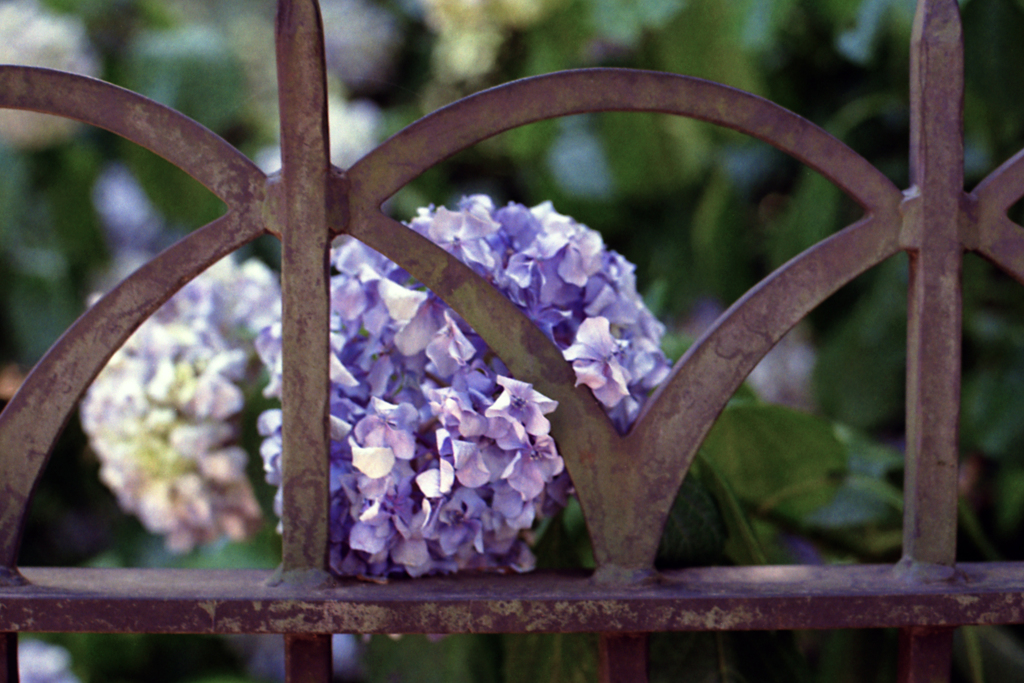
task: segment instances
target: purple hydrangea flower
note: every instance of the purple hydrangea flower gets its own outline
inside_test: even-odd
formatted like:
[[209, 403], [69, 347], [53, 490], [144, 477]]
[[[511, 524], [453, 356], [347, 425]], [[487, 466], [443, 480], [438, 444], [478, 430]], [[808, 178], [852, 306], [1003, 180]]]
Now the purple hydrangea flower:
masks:
[[[541, 515], [553, 514], [564, 505], [572, 487], [546, 417], [558, 404], [515, 378], [464, 320], [392, 262], [353, 239], [341, 240], [332, 252], [331, 353], [331, 569], [340, 575], [418, 575], [468, 569], [531, 569], [534, 561], [521, 534]], [[662, 328], [639, 300], [632, 264], [605, 248], [599, 234], [554, 211], [549, 202], [532, 209], [514, 203], [496, 210], [489, 197], [464, 198], [457, 210], [424, 208], [408, 225], [456, 256], [493, 284], [546, 333], [576, 367], [578, 382], [591, 388], [620, 432], [628, 429], [647, 393], [668, 373], [668, 362], [658, 349]], [[268, 482], [280, 484], [280, 412], [268, 411], [260, 420]], [[271, 376], [270, 394], [280, 386], [280, 330], [271, 326], [258, 336], [257, 346]]]
[[505, 389], [485, 414], [488, 418], [492, 418], [487, 435], [494, 438], [499, 447], [506, 449], [515, 449], [529, 445], [530, 437], [546, 436], [550, 430], [550, 423], [543, 415], [552, 412], [557, 406], [557, 402], [551, 400], [534, 390], [530, 384], [518, 381], [508, 377], [497, 377], [497, 383]]
[[598, 400], [607, 407], [614, 408], [621, 400], [629, 395], [628, 386], [631, 376], [619, 361], [628, 344], [611, 336], [609, 321], [605, 317], [586, 318], [579, 328], [575, 343], [563, 352], [564, 358], [572, 362], [577, 378], [577, 385], [584, 384], [591, 388]]

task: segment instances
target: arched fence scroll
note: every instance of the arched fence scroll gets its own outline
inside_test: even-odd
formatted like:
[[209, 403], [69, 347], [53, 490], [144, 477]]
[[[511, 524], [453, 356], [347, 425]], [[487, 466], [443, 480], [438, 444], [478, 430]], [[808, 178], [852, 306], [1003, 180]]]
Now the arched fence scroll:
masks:
[[[902, 192], [864, 159], [812, 123], [766, 100], [719, 84], [672, 74], [616, 69], [566, 71], [513, 82], [458, 101], [410, 125], [346, 170], [329, 165], [322, 29], [316, 0], [280, 0], [276, 24], [283, 171], [268, 177], [228, 144], [181, 114], [120, 88], [86, 77], [27, 67], [0, 66], [0, 106], [56, 114], [104, 128], [150, 149], [195, 177], [228, 206], [226, 214], [163, 252], [111, 291], [77, 321], [38, 363], [0, 417], [0, 683], [17, 681], [17, 632], [285, 633], [289, 680], [330, 680], [330, 633], [601, 632], [602, 681], [646, 681], [646, 634], [656, 631], [900, 627], [900, 681], [948, 680], [953, 632], [958, 625], [1024, 623], [1024, 563], [955, 563], [962, 256], [973, 250], [1024, 284], [1024, 233], [1005, 213], [1024, 193], [1024, 151], [995, 171], [971, 193], [964, 192], [962, 131], [963, 61], [959, 13], [956, 0], [920, 0], [913, 35], [911, 74], [911, 188]], [[381, 213], [382, 202], [432, 165], [496, 133], [543, 119], [601, 110], [657, 112], [699, 119], [758, 137], [824, 175], [864, 209], [863, 218], [793, 258], [736, 301], [680, 361], [627, 435], [619, 435], [555, 346], [489, 284], [438, 247]], [[328, 579], [328, 282], [327, 249], [339, 234], [349, 234], [393, 259], [457, 310], [504, 360], [513, 374], [559, 402], [551, 427], [582, 504], [597, 562], [595, 573], [545, 572], [515, 576], [458, 575], [379, 585]], [[27, 509], [55, 439], [93, 378], [134, 329], [189, 280], [223, 256], [266, 233], [282, 241], [283, 337], [283, 563], [280, 571], [24, 568], [16, 564]], [[725, 403], [756, 364], [788, 330], [841, 286], [901, 250], [910, 256], [907, 393], [907, 448], [903, 560], [894, 566], [703, 567], [656, 573], [653, 560], [668, 510], [694, 455]]]

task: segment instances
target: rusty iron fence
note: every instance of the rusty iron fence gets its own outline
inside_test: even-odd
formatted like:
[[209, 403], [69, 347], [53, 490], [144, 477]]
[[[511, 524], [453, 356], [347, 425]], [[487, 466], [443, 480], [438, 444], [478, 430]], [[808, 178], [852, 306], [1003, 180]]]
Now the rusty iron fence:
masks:
[[[911, 188], [901, 191], [876, 168], [821, 128], [769, 101], [713, 82], [673, 74], [615, 69], [565, 71], [517, 81], [467, 97], [414, 123], [345, 170], [330, 166], [322, 28], [317, 0], [279, 0], [276, 32], [283, 171], [267, 176], [231, 146], [189, 118], [140, 96], [99, 80], [37, 68], [0, 65], [0, 107], [51, 113], [105, 128], [159, 154], [194, 177], [228, 205], [227, 214], [184, 238], [131, 275], [84, 314], [39, 362], [0, 416], [0, 683], [17, 682], [17, 632], [285, 633], [288, 681], [329, 681], [331, 633], [599, 632], [602, 681], [646, 681], [647, 634], [655, 631], [899, 627], [899, 681], [948, 681], [954, 629], [959, 625], [1024, 623], [1024, 562], [960, 563], [955, 562], [961, 345], [961, 265], [964, 252], [976, 252], [1024, 284], [1024, 234], [1006, 212], [1024, 193], [1024, 152], [1018, 153], [968, 193], [963, 189], [963, 48], [957, 0], [919, 0], [913, 31], [911, 70]], [[687, 352], [627, 435], [620, 436], [554, 345], [493, 288], [451, 256], [382, 213], [380, 204], [423, 171], [455, 153], [499, 132], [544, 119], [599, 110], [661, 112], [712, 122], [766, 141], [824, 175], [860, 204], [864, 217], [790, 260], [738, 300]], [[352, 235], [400, 264], [457, 310], [506, 362], [513, 374], [560, 402], [551, 425], [586, 515], [597, 566], [595, 572], [539, 572], [523, 575], [455, 575], [375, 585], [328, 576], [328, 248], [333, 237]], [[132, 331], [189, 280], [217, 260], [266, 233], [282, 241], [284, 396], [283, 564], [280, 571], [44, 568], [17, 567], [19, 545], [32, 495], [57, 436], [90, 382]], [[909, 254], [905, 507], [902, 560], [895, 565], [709, 567], [656, 572], [653, 559], [669, 508], [695, 453], [724, 405], [758, 361], [794, 325], [844, 284], [901, 250]]]

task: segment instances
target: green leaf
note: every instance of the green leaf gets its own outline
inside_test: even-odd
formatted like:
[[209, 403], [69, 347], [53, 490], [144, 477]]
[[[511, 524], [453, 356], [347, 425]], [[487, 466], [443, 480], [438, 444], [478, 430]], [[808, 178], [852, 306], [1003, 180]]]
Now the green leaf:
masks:
[[371, 639], [364, 655], [367, 683], [390, 683], [400, 681], [404, 683], [497, 683], [501, 682], [502, 637], [487, 635], [450, 635], [434, 640], [422, 635], [404, 635], [397, 639], [375, 634]]
[[94, 270], [106, 260], [107, 248], [92, 201], [92, 192], [100, 165], [100, 157], [97, 151], [89, 145], [78, 144], [55, 149], [51, 168], [47, 169], [48, 178], [44, 181], [48, 203], [52, 211], [55, 237], [77, 280], [93, 274]]
[[858, 11], [857, 20], [855, 27], [840, 34], [836, 40], [836, 47], [839, 52], [855, 63], [863, 66], [867, 64], [873, 57], [878, 34], [882, 28], [891, 0], [863, 0]]
[[236, 121], [245, 99], [244, 76], [241, 64], [231, 52], [225, 39], [217, 31], [205, 26], [192, 25], [173, 30], [144, 32], [136, 37], [129, 49], [128, 87], [157, 101], [174, 108], [216, 131], [222, 130]]
[[[41, 275], [20, 273], [18, 277], [8, 284], [9, 290], [7, 305], [8, 321], [19, 351], [19, 361], [29, 365], [34, 364], [75, 320], [82, 311], [82, 305], [73, 292], [64, 277], [50, 278]], [[41, 250], [31, 253], [24, 251], [19, 256], [22, 265], [29, 260], [34, 261], [32, 268], [43, 262], [58, 262], [63, 265], [63, 255], [55, 251]]]
[[747, 17], [737, 3], [718, 0], [690, 0], [684, 9], [676, 14], [658, 32], [651, 34], [652, 56], [659, 69], [708, 79], [758, 94], [763, 92], [762, 71], [753, 54], [743, 49], [742, 40], [743, 27]]
[[744, 218], [742, 203], [726, 173], [720, 170], [713, 174], [693, 215], [691, 232], [692, 248], [698, 280], [706, 285], [720, 300], [727, 301], [735, 300], [754, 284], [754, 278], [747, 264], [740, 255], [750, 253], [746, 242], [749, 235]]
[[881, 479], [902, 469], [904, 465], [904, 458], [902, 453], [894, 448], [878, 442], [870, 438], [862, 432], [841, 424], [836, 424], [834, 428], [836, 436], [846, 448], [849, 469], [851, 473]]
[[866, 681], [895, 681], [897, 653], [897, 633], [895, 629], [867, 629], [861, 630], [843, 629], [832, 631], [814, 632], [811, 646], [817, 655], [815, 683], [862, 683]]
[[561, 126], [559, 120], [547, 120], [515, 128], [502, 134], [497, 138], [510, 158], [516, 163], [527, 165], [543, 157], [554, 141], [558, 139]]
[[706, 173], [716, 161], [719, 151], [715, 143], [715, 136], [722, 131], [708, 123], [680, 116], [665, 116], [658, 121], [666, 136], [665, 140], [681, 182], [691, 185], [702, 184]]
[[669, 514], [661, 538], [655, 565], [660, 569], [668, 569], [715, 564], [720, 560], [724, 551], [727, 534], [727, 528], [714, 497], [697, 475], [691, 470], [683, 481]]
[[958, 502], [958, 526], [960, 533], [970, 541], [981, 554], [985, 561], [1002, 561], [1004, 558], [990, 541], [982, 524], [976, 513], [962, 497]]
[[17, 231], [17, 227], [23, 219], [29, 184], [29, 176], [28, 169], [23, 156], [0, 143], [0, 168], [4, 169], [0, 176], [0, 243], [6, 251], [13, 236]]
[[1024, 376], [1024, 352], [1019, 351], [1001, 363], [977, 369], [965, 378], [963, 389], [961, 441], [963, 447], [970, 450], [979, 450], [987, 456], [995, 458], [1013, 458], [1018, 462], [1022, 461], [1020, 446], [1024, 433], [1024, 423], [1020, 419], [1024, 406], [1024, 392], [1020, 391]]
[[970, 91], [980, 93], [989, 111], [987, 125], [999, 135], [1016, 137], [1021, 129], [1019, 112], [1024, 104], [1024, 74], [1018, 66], [1024, 59], [1024, 44], [1019, 40], [1024, 28], [1024, 8], [1011, 0], [988, 0], [967, 4], [963, 13], [965, 57], [965, 80]]
[[1019, 526], [1024, 519], [1024, 467], [1013, 465], [1008, 465], [999, 469], [998, 474], [995, 478], [995, 496], [994, 505], [996, 530], [1002, 536], [1010, 536]]
[[752, 631], [739, 632], [655, 633], [650, 637], [650, 683], [675, 683], [681, 681], [706, 683], [802, 683], [810, 680], [809, 668], [796, 647], [791, 632]]
[[1013, 629], [1003, 626], [969, 626], [958, 630], [954, 642], [954, 662], [959, 672], [971, 676], [967, 679], [974, 683], [981, 681], [988, 683], [1024, 680], [1024, 646]]
[[696, 466], [705, 484], [714, 497], [726, 528], [726, 541], [723, 550], [727, 557], [737, 565], [767, 565], [767, 557], [759, 541], [741, 504], [726, 479], [720, 475], [713, 465], [701, 451], [691, 466], [691, 474]]
[[906, 324], [907, 261], [902, 256], [888, 260], [835, 296], [842, 298], [854, 294], [866, 284], [868, 290], [860, 295], [854, 307], [834, 327], [821, 343], [813, 376], [815, 396], [822, 411], [837, 421], [867, 431], [902, 422], [905, 404]]
[[595, 567], [592, 548], [585, 520], [578, 500], [574, 497], [569, 499], [566, 506], [555, 516], [543, 521], [536, 533], [537, 539], [532, 549], [536, 557], [538, 569], [556, 569], [589, 568]]
[[842, 196], [841, 191], [831, 182], [809, 168], [805, 167], [801, 169], [796, 188], [790, 197], [784, 211], [768, 223], [766, 234], [766, 248], [771, 266], [777, 267], [831, 234], [837, 226], [839, 203]]
[[843, 480], [833, 500], [827, 505], [815, 511], [804, 520], [806, 524], [819, 529], [835, 529], [867, 525], [880, 525], [899, 529], [902, 521], [903, 501], [902, 490], [887, 479], [890, 473], [897, 472], [903, 468], [903, 455], [892, 448], [874, 441], [861, 432], [843, 425], [835, 425], [834, 431], [838, 439], [845, 447], [849, 472]]
[[797, 0], [739, 0], [741, 15], [745, 17], [742, 26], [742, 43], [745, 48], [761, 52], [766, 51], [775, 46], [777, 39], [776, 34], [785, 23]]
[[706, 457], [730, 484], [740, 500], [764, 514], [772, 513], [797, 521], [831, 501], [847, 468], [846, 449], [836, 436], [833, 426], [826, 420], [785, 407], [773, 405], [739, 404], [724, 411], [706, 439], [703, 447]]
[[505, 651], [504, 678], [505, 683], [590, 683], [598, 679], [598, 636], [594, 634], [559, 633], [555, 634], [517, 634], [504, 636]]
[[599, 36], [627, 46], [635, 46], [643, 31], [659, 29], [687, 5], [687, 0], [595, 0], [592, 4], [592, 19], [595, 29]]
[[[632, 112], [608, 112], [601, 115], [597, 120], [608, 166], [614, 179], [614, 187], [620, 196], [635, 198], [648, 198], [661, 196], [680, 186], [681, 177], [678, 170], [672, 142], [662, 122], [666, 116], [657, 114]], [[650, 171], [656, 167], [656, 174]]]
[[899, 526], [903, 505], [902, 491], [897, 487], [885, 481], [861, 475], [852, 474], [847, 476], [837, 490], [834, 498], [826, 505], [814, 511], [803, 519], [804, 524], [817, 529], [839, 529], [874, 524], [886, 524]]

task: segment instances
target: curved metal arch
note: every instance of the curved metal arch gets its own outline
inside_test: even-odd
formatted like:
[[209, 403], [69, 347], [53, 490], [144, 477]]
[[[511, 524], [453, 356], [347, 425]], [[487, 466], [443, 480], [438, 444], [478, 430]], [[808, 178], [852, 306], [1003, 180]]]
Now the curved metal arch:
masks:
[[966, 245], [1003, 270], [1024, 285], [1024, 229], [1007, 217], [1007, 210], [1024, 195], [1024, 150], [1021, 150], [982, 180], [967, 197], [967, 201], [961, 211], [963, 220], [972, 231], [975, 243]]
[[869, 212], [877, 212], [899, 201], [900, 191], [883, 174], [853, 150], [820, 127], [767, 99], [714, 82], [670, 73], [614, 68], [596, 68], [557, 72], [518, 80], [474, 94], [436, 111], [405, 128], [354, 164], [348, 172], [354, 195], [377, 206], [418, 175], [440, 161], [488, 137], [532, 122], [574, 114], [608, 111], [651, 112], [673, 114], [701, 120], [742, 132], [775, 146], [828, 178]]
[[978, 199], [978, 203], [991, 205], [991, 210], [1000, 212], [1004, 212], [1017, 201], [1024, 197], [1024, 150], [1020, 150], [982, 180], [970, 194]]
[[[553, 74], [515, 82], [464, 99], [416, 122], [356, 163], [334, 190], [342, 194], [344, 181], [350, 183], [351, 220], [343, 230], [395, 260], [459, 311], [509, 365], [515, 375], [561, 402], [560, 418], [552, 427], [585, 510], [598, 564], [615, 571], [638, 572], [652, 565], [658, 539], [636, 531], [662, 524], [697, 448], [726, 402], [753, 367], [788, 330], [828, 296], [861, 273], [900, 250], [901, 219], [897, 209], [903, 194], [873, 166], [824, 130], [767, 100], [714, 83], [677, 75], [617, 69], [597, 69]], [[569, 367], [553, 344], [478, 276], [434, 244], [378, 212], [380, 203], [431, 165], [480, 140], [516, 126], [561, 115], [608, 110], [651, 111], [683, 115], [730, 127], [775, 145], [836, 183], [868, 211], [868, 217], [795, 257], [735, 303], [710, 332], [676, 366], [668, 383], [650, 400], [629, 436], [618, 435], [594, 400], [574, 384]], [[641, 508], [607, 504], [620, 498], [623, 490], [644, 491], [649, 503]], [[724, 386], [702, 387], [701, 379], [718, 371], [730, 379]], [[721, 349], [741, 339], [750, 352], [721, 355]], [[765, 320], [767, 308], [776, 319]]]
[[1012, 221], [1004, 214], [987, 217], [978, 224], [978, 244], [973, 250], [1014, 278], [1018, 282], [1024, 285], [1024, 228]]
[[85, 390], [113, 354], [144, 321], [185, 284], [215, 262], [265, 233], [260, 217], [247, 212], [231, 212], [183, 238], [138, 269], [84, 313], [49, 350], [36, 365], [0, 415], [0, 471], [4, 475], [0, 483], [0, 584], [6, 574], [13, 575], [28, 509], [33, 493], [57, 438]]
[[753, 368], [790, 329], [832, 294], [861, 274], [902, 250], [902, 246], [893, 233], [900, 223], [891, 217], [869, 216], [811, 247], [775, 270], [726, 310], [676, 364], [669, 378], [646, 403], [633, 429], [625, 440], [634, 448], [642, 444], [653, 453], [659, 471], [682, 461], [685, 472], [719, 413]]
[[[878, 216], [870, 215], [810, 247], [771, 273], [728, 308], [676, 363], [668, 379], [647, 400], [630, 433], [624, 439], [622, 454], [642, 454], [649, 500], [668, 499], [662, 506], [648, 505], [647, 526], [663, 528], [672, 501], [700, 446], [724, 407], [755, 366], [791, 328], [845, 284], [903, 249], [898, 237], [901, 220], [897, 212]], [[653, 538], [643, 548], [652, 563], [660, 538]], [[605, 476], [602, 484], [612, 490], [615, 484]]]
[[28, 110], [70, 118], [107, 130], [149, 149], [192, 176], [232, 209], [239, 209], [262, 197], [267, 177], [251, 160], [207, 128], [182, 114], [141, 95], [95, 78], [45, 68], [0, 65], [0, 108]]
[[268, 177], [240, 152], [210, 130], [178, 112], [138, 94], [94, 78], [37, 67], [0, 65], [0, 108], [22, 109], [71, 118], [112, 132], [157, 154], [189, 174], [228, 205], [229, 213], [180, 240], [131, 275], [80, 317], [42, 358], [0, 415], [0, 470], [6, 474], [0, 485], [0, 567], [14, 568], [30, 499], [57, 437], [89, 383], [134, 330], [181, 287], [213, 263], [268, 231], [261, 210]]

